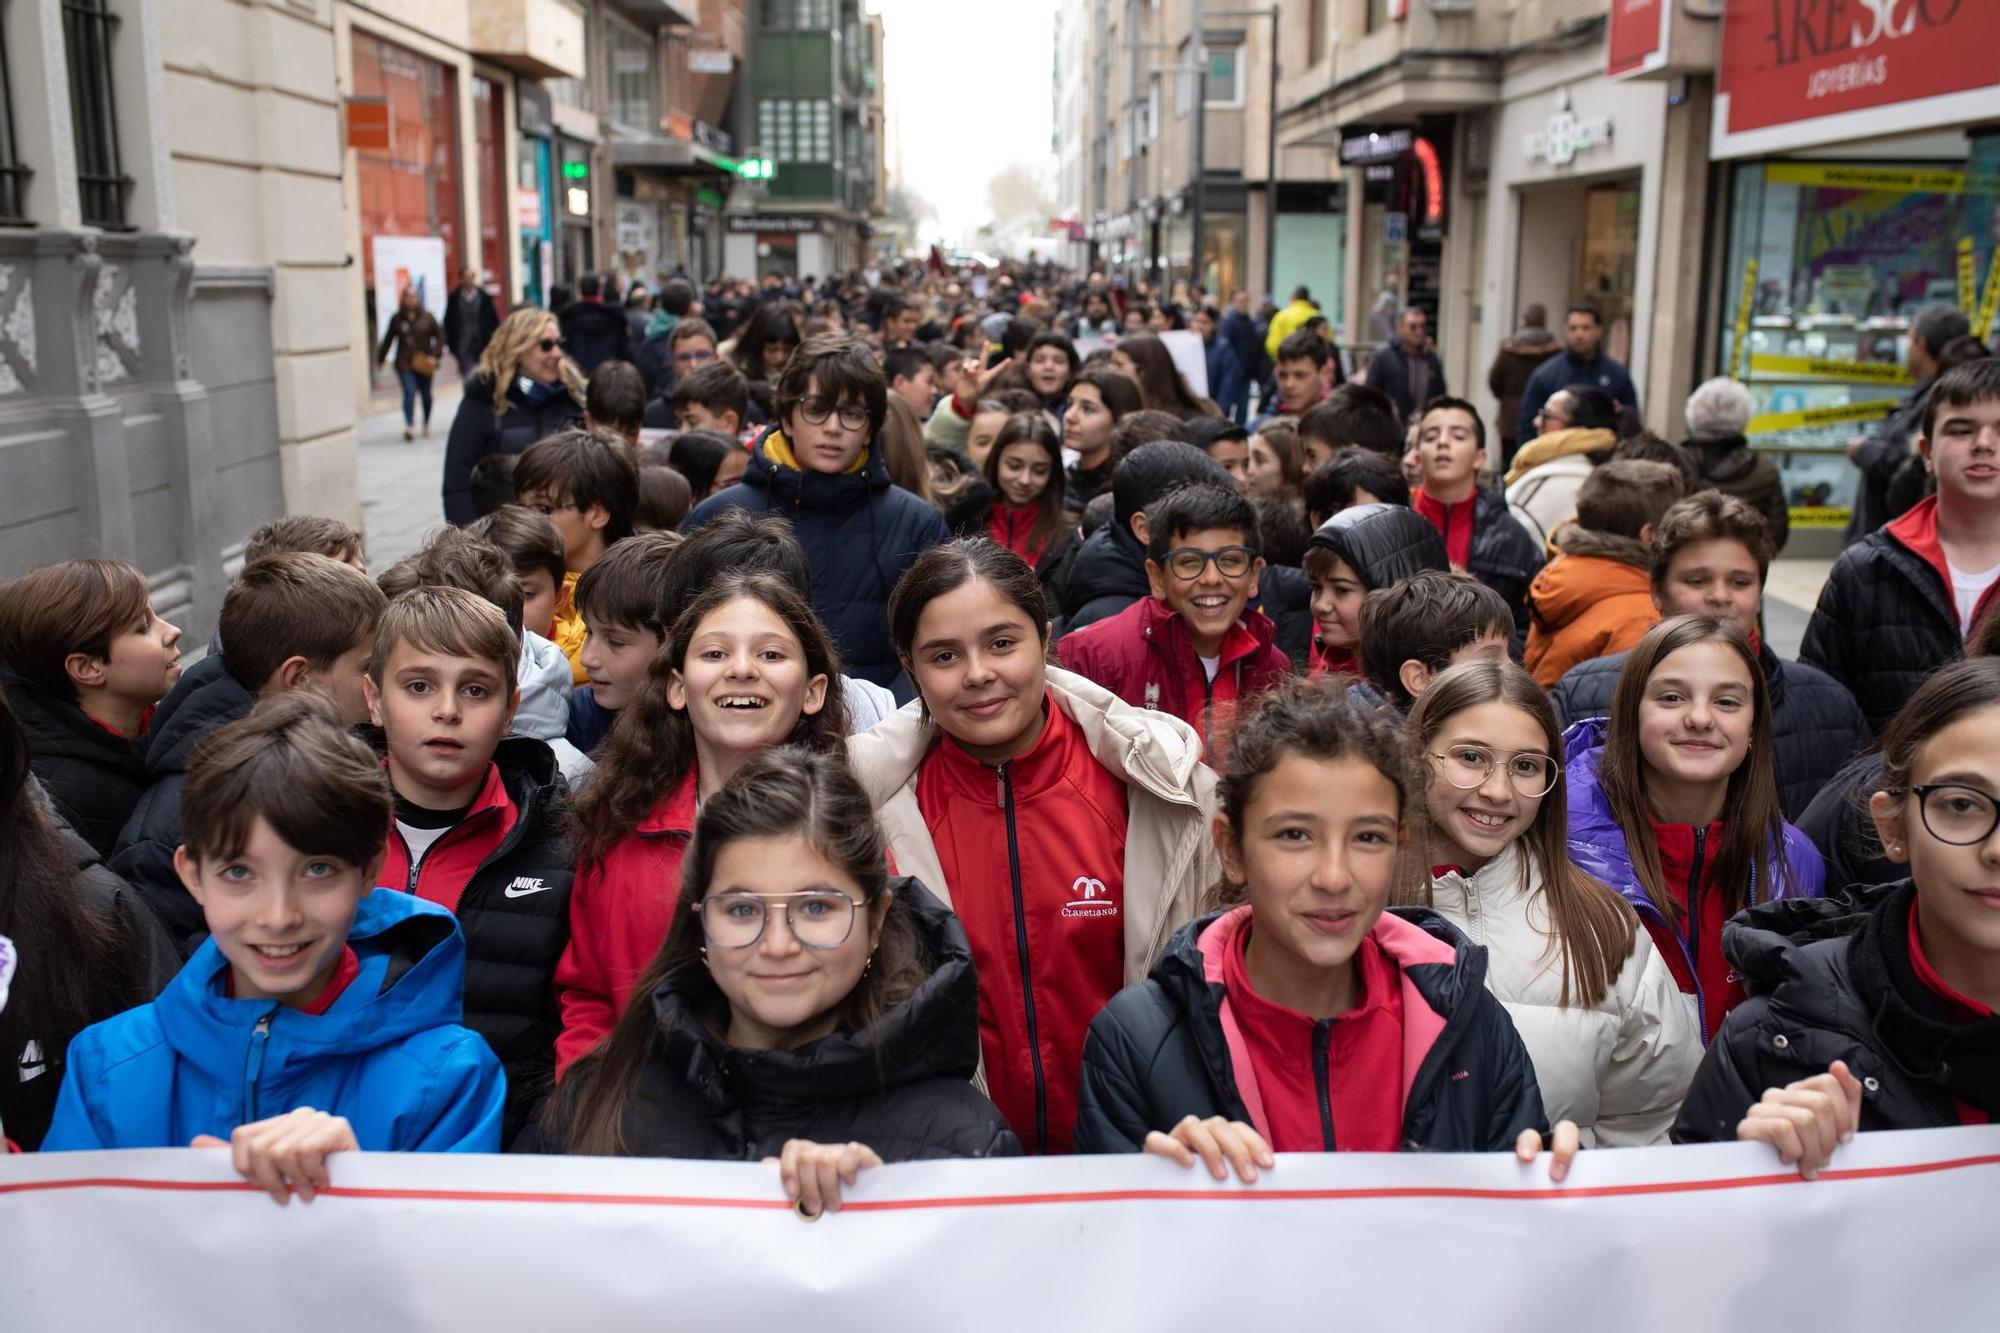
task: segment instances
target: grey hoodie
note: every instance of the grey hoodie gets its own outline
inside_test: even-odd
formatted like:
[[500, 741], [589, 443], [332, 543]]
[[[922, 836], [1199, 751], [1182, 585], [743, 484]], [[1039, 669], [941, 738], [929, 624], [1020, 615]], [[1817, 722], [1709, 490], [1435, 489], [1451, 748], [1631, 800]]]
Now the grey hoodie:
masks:
[[524, 631], [522, 652], [517, 672], [520, 698], [509, 734], [545, 741], [552, 747], [564, 778], [573, 785], [595, 767], [592, 761], [566, 739], [568, 708], [572, 687], [571, 666], [561, 649], [551, 641], [531, 631]]

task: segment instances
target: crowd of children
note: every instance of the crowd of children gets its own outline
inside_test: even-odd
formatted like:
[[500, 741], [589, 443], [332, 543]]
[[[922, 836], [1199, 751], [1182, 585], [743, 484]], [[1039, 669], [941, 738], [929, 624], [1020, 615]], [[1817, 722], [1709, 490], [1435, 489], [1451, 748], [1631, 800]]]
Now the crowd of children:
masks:
[[[314, 1196], [335, 1152], [463, 1150], [768, 1160], [803, 1216], [836, 1210], [861, 1171], [885, 1162], [1025, 1153], [1146, 1152], [1251, 1183], [1293, 1151], [1510, 1151], [1562, 1180], [1579, 1148], [1756, 1139], [1811, 1176], [1854, 1131], [1993, 1121], [2000, 1112], [2000, 619], [1963, 575], [1980, 531], [2000, 531], [2000, 370], [1979, 360], [1939, 376], [1918, 442], [1939, 494], [1841, 560], [1802, 662], [1783, 661], [1760, 636], [1772, 535], [1755, 506], [1688, 482], [1664, 440], [1633, 453], [1580, 427], [1589, 394], [1552, 396], [1513, 468], [1564, 466], [1513, 497], [1492, 486], [1478, 409], [1444, 396], [1402, 412], [1305, 322], [1275, 338], [1266, 416], [1234, 425], [1143, 331], [1081, 357], [1063, 328], [1110, 302], [1088, 283], [1050, 302], [1004, 287], [999, 322], [961, 295], [862, 303], [878, 334], [762, 306], [725, 340], [693, 309], [665, 329], [644, 373], [617, 361], [576, 376], [534, 311], [503, 341], [524, 368], [514, 391], [478, 403], [498, 444], [452, 473], [450, 525], [370, 580], [358, 531], [329, 519], [286, 518], [254, 532], [199, 660], [128, 563], [72, 558], [0, 587], [0, 932], [15, 970], [0, 1021], [0, 1126], [19, 1150], [229, 1145], [238, 1170], [279, 1199]], [[1924, 579], [1957, 635], [1895, 688], [1854, 644], [1889, 578]], [[505, 434], [556, 396], [586, 411], [529, 439]]]

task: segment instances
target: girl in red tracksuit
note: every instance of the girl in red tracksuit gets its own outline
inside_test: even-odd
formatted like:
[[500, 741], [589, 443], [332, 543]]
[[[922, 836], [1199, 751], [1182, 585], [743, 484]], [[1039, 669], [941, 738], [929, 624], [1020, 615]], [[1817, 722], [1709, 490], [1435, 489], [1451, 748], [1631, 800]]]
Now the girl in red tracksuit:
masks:
[[1213, 880], [1216, 862], [1206, 828], [1213, 812], [1213, 775], [1200, 762], [1200, 739], [1178, 718], [1129, 706], [1087, 679], [1046, 664], [1047, 611], [1034, 573], [1016, 554], [976, 537], [934, 547], [905, 574], [889, 600], [890, 635], [923, 700], [848, 742], [850, 757], [883, 825], [896, 865], [946, 901], [966, 929], [979, 981], [981, 1051], [987, 1090], [1030, 1152], [1066, 1151], [1070, 1148], [1083, 1039], [1089, 1021], [1120, 987], [1142, 976], [1171, 931], [1190, 916], [1199, 888]]
[[[1484, 954], [1429, 908], [1386, 909], [1397, 879], [1420, 777], [1395, 718], [1356, 699], [1337, 679], [1290, 683], [1260, 697], [1241, 718], [1227, 755], [1214, 834], [1226, 878], [1212, 897], [1221, 910], [1180, 930], [1146, 981], [1122, 992], [1092, 1023], [1083, 1064], [1077, 1148], [1097, 1153], [1149, 1151], [1191, 1167], [1198, 1156], [1218, 1180], [1232, 1167], [1246, 1184], [1274, 1165], [1274, 1152], [1513, 1151], [1530, 1161], [1544, 1148], [1545, 1116], [1532, 1063], [1500, 1002], [1481, 983]], [[1566, 1120], [1555, 1128], [1552, 1178], [1561, 1180], [1579, 1144], [1578, 1128]]]
[[679, 887], [681, 863], [700, 802], [721, 788], [749, 757], [780, 744], [801, 744], [820, 752], [836, 752], [848, 730], [835, 652], [807, 603], [775, 575], [729, 575], [686, 608], [652, 662], [644, 690], [620, 714], [596, 771], [575, 799], [571, 837], [579, 860], [571, 901], [571, 939], [554, 976], [564, 1029], [555, 1045], [558, 1075], [609, 1033], [666, 936]]
[[1045, 573], [1070, 543], [1074, 529], [1065, 509], [1065, 476], [1058, 433], [1047, 414], [1039, 411], [1010, 414], [988, 453], [982, 470], [996, 497], [987, 535], [1019, 556], [1040, 573]]

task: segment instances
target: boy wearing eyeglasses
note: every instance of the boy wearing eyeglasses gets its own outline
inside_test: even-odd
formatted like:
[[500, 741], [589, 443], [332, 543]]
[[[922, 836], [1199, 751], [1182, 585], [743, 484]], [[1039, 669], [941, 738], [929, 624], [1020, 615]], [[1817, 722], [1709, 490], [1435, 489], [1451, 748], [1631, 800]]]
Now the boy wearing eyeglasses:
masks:
[[807, 339], [792, 355], [777, 380], [774, 399], [778, 424], [759, 437], [741, 482], [711, 496], [696, 507], [682, 527], [690, 534], [727, 508], [781, 515], [791, 522], [811, 567], [811, 607], [832, 636], [849, 673], [891, 689], [900, 704], [914, 695], [889, 639], [886, 613], [890, 590], [923, 551], [950, 538], [941, 512], [919, 496], [893, 485], [876, 440], [887, 412], [888, 384], [876, 355], [862, 341], [843, 335], [823, 334]]
[[629, 450], [618, 437], [585, 430], [568, 430], [538, 441], [522, 453], [513, 478], [520, 504], [549, 518], [562, 538], [566, 571], [555, 614], [552, 637], [571, 663], [573, 684], [580, 687], [591, 679], [580, 659], [587, 630], [573, 600], [576, 582], [614, 543], [632, 535], [639, 496], [637, 470]]
[[1063, 638], [1057, 651], [1064, 666], [1090, 678], [1131, 705], [1168, 712], [1193, 726], [1207, 744], [1210, 763], [1219, 755], [1219, 737], [1237, 706], [1291, 675], [1291, 660], [1275, 643], [1275, 624], [1260, 611], [1248, 610], [1264, 567], [1256, 512], [1247, 499], [1220, 485], [1201, 483], [1175, 489], [1146, 510], [1148, 596]]

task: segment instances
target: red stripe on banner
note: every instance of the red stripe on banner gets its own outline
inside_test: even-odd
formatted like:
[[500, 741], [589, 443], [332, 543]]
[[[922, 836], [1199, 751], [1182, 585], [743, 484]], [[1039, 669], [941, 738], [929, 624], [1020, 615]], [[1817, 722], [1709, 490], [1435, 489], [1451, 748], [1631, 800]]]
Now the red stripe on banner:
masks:
[[[1824, 1171], [1811, 1183], [1792, 1171], [1753, 1177], [1590, 1187], [1553, 1186], [1513, 1190], [1448, 1187], [1401, 1187], [1295, 1190], [1254, 1187], [1240, 1190], [1180, 1189], [1056, 1192], [1029, 1194], [847, 1202], [841, 1211], [854, 1212], [1132, 1202], [1277, 1202], [1428, 1199], [1503, 1201], [1543, 1201], [1586, 1198], [1633, 1197], [1914, 1176], [2000, 1165], [2000, 1153], [1899, 1166]], [[790, 1201], [683, 1196], [514, 1191], [440, 1190], [331, 1186], [318, 1191], [318, 1196], [379, 1200], [710, 1208], [790, 1211]], [[183, 1182], [105, 1177], [0, 1184], [0, 1194], [83, 1189], [119, 1189], [174, 1192], [267, 1192], [247, 1182]]]

